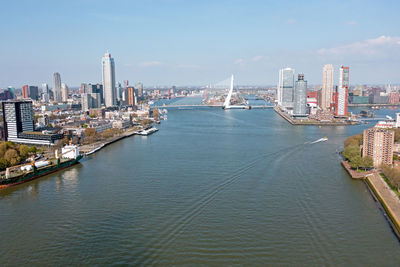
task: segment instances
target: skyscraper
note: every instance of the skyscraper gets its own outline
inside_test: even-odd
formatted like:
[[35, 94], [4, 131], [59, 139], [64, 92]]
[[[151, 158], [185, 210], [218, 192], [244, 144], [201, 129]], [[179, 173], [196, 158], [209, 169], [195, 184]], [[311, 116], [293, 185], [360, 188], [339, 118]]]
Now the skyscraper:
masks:
[[68, 98], [68, 86], [64, 83], [62, 83], [62, 102], [67, 102]]
[[21, 132], [25, 132], [29, 131], [30, 132], [34, 131], [34, 120], [32, 102], [23, 100], [25, 101], [11, 101], [3, 102], [3, 116], [5, 135], [5, 140], [8, 141], [18, 142], [19, 135]]
[[137, 88], [138, 92], [138, 97], [143, 97], [143, 84], [139, 82], [140, 83], [137, 83], [135, 87]]
[[345, 67], [343, 65], [340, 69], [339, 78], [339, 83], [337, 91], [337, 98], [335, 111], [335, 115], [338, 116], [346, 116], [347, 114], [348, 93], [349, 83], [349, 67]]
[[278, 105], [285, 107], [293, 107], [294, 89], [294, 69], [289, 68], [285, 68], [280, 70], [279, 75], [278, 96]]
[[295, 84], [294, 100], [294, 104], [293, 115], [296, 116], [307, 116], [307, 81], [304, 80], [304, 75], [299, 73], [298, 78], [298, 79]]
[[23, 85], [22, 88], [22, 98], [26, 99], [29, 98], [29, 93], [28, 89], [29, 91], [29, 86], [27, 85]]
[[56, 71], [53, 75], [53, 88], [52, 88], [54, 96], [54, 100], [57, 102], [61, 102], [62, 100], [61, 83], [61, 78], [59, 73], [57, 72]]
[[330, 106], [332, 101], [333, 87], [333, 77], [334, 69], [332, 64], [325, 64], [323, 68], [322, 82], [321, 99], [321, 109], [324, 110], [330, 110]]
[[48, 83], [43, 83], [42, 86], [42, 101], [46, 103], [49, 102], [49, 88], [47, 84]]
[[102, 59], [102, 78], [104, 94], [104, 102], [106, 107], [112, 106], [116, 105], [116, 99], [117, 93], [116, 95], [115, 80], [115, 66], [114, 59], [112, 58], [110, 53], [106, 53]]
[[392, 164], [393, 160], [394, 131], [385, 129], [375, 128], [371, 128], [369, 129], [365, 129], [363, 133], [363, 157], [369, 156], [372, 157], [373, 161], [375, 167], [379, 167], [383, 164]]

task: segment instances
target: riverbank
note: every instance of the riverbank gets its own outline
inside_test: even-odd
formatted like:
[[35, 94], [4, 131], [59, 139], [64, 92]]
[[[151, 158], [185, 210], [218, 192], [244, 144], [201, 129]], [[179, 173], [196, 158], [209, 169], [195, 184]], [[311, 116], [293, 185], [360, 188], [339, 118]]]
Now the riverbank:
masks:
[[351, 169], [350, 164], [346, 161], [342, 160], [341, 163], [342, 165], [351, 177], [353, 179], [363, 180], [374, 198], [374, 199], [378, 201], [387, 215], [388, 220], [396, 236], [400, 241], [400, 200], [396, 193], [391, 189], [387, 183], [382, 177], [378, 170], [374, 170], [370, 171], [361, 173]]
[[296, 120], [288, 114], [280, 109], [279, 107], [275, 106], [273, 107], [274, 111], [291, 124], [293, 125], [320, 126], [338, 126], [349, 125], [353, 125], [357, 124], [356, 122], [342, 121], [319, 121], [307, 119], [301, 120]]
[[380, 203], [384, 209], [390, 220], [391, 225], [394, 232], [400, 241], [400, 201], [399, 197], [398, 197], [384, 180], [379, 173], [374, 173], [366, 177], [365, 181], [368, 187], [371, 191], [375, 197]]
[[128, 130], [123, 133], [119, 136], [113, 137], [108, 140], [104, 141], [100, 141], [89, 145], [83, 145], [79, 147], [79, 150], [83, 153], [85, 154], [90, 152], [92, 151], [96, 152], [109, 145], [127, 137], [138, 134], [136, 133], [138, 132], [132, 129], [133, 130]]

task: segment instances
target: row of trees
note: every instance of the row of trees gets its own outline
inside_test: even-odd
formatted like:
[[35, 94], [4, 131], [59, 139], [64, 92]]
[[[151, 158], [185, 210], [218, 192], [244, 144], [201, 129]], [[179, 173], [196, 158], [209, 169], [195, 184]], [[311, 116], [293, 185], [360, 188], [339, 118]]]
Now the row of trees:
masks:
[[27, 147], [29, 146], [26, 145], [18, 145], [14, 143], [10, 142], [1, 142], [0, 145], [0, 170], [4, 170], [8, 167], [13, 166], [19, 164], [23, 162], [30, 156], [33, 154], [37, 153], [38, 149], [34, 146]]
[[93, 128], [86, 128], [84, 132], [85, 137], [84, 142], [86, 144], [90, 144], [99, 141], [119, 135], [122, 133], [122, 130], [117, 128], [113, 128], [104, 130], [102, 133], [97, 133], [95, 129]]
[[368, 156], [364, 157], [361, 156], [361, 151], [360, 146], [362, 145], [363, 141], [363, 135], [361, 134], [357, 134], [359, 135], [354, 135], [349, 137], [344, 141], [344, 145], [345, 149], [342, 153], [343, 157], [347, 160], [352, 168], [355, 169], [359, 170], [360, 168], [364, 170], [368, 169], [373, 167], [373, 160], [372, 158]]
[[400, 170], [397, 168], [391, 167], [393, 166], [384, 165], [383, 167], [382, 165], [382, 170], [387, 179], [389, 180], [390, 184], [398, 190], [399, 190], [400, 186]]

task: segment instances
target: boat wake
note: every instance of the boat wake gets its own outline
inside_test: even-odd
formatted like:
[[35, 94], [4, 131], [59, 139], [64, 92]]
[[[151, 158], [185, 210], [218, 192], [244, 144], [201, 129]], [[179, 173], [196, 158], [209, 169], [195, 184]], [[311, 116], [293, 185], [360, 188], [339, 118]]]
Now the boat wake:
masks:
[[307, 142], [304, 144], [315, 144], [316, 143], [328, 141], [328, 138], [326, 137], [322, 137], [324, 138], [321, 138], [312, 142]]

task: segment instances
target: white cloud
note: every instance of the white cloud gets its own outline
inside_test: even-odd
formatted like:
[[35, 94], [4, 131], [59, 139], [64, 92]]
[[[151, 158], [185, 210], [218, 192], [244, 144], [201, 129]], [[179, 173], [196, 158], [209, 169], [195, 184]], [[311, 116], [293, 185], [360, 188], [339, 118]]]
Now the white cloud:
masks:
[[235, 64], [240, 65], [244, 63], [244, 59], [243, 58], [239, 58], [235, 60], [234, 63]]
[[164, 65], [164, 63], [159, 61], [145, 61], [147, 62], [142, 62], [138, 64], [141, 67], [146, 67], [159, 66]]
[[257, 55], [259, 56], [254, 56], [251, 60], [255, 62], [262, 60], [264, 57], [265, 56]]
[[383, 35], [376, 38], [352, 43], [336, 47], [330, 48], [323, 48], [318, 50], [317, 53], [320, 55], [341, 56], [344, 55], [353, 55], [376, 56], [381, 56], [393, 54], [394, 49], [400, 53], [400, 37], [396, 36], [385, 36]]

